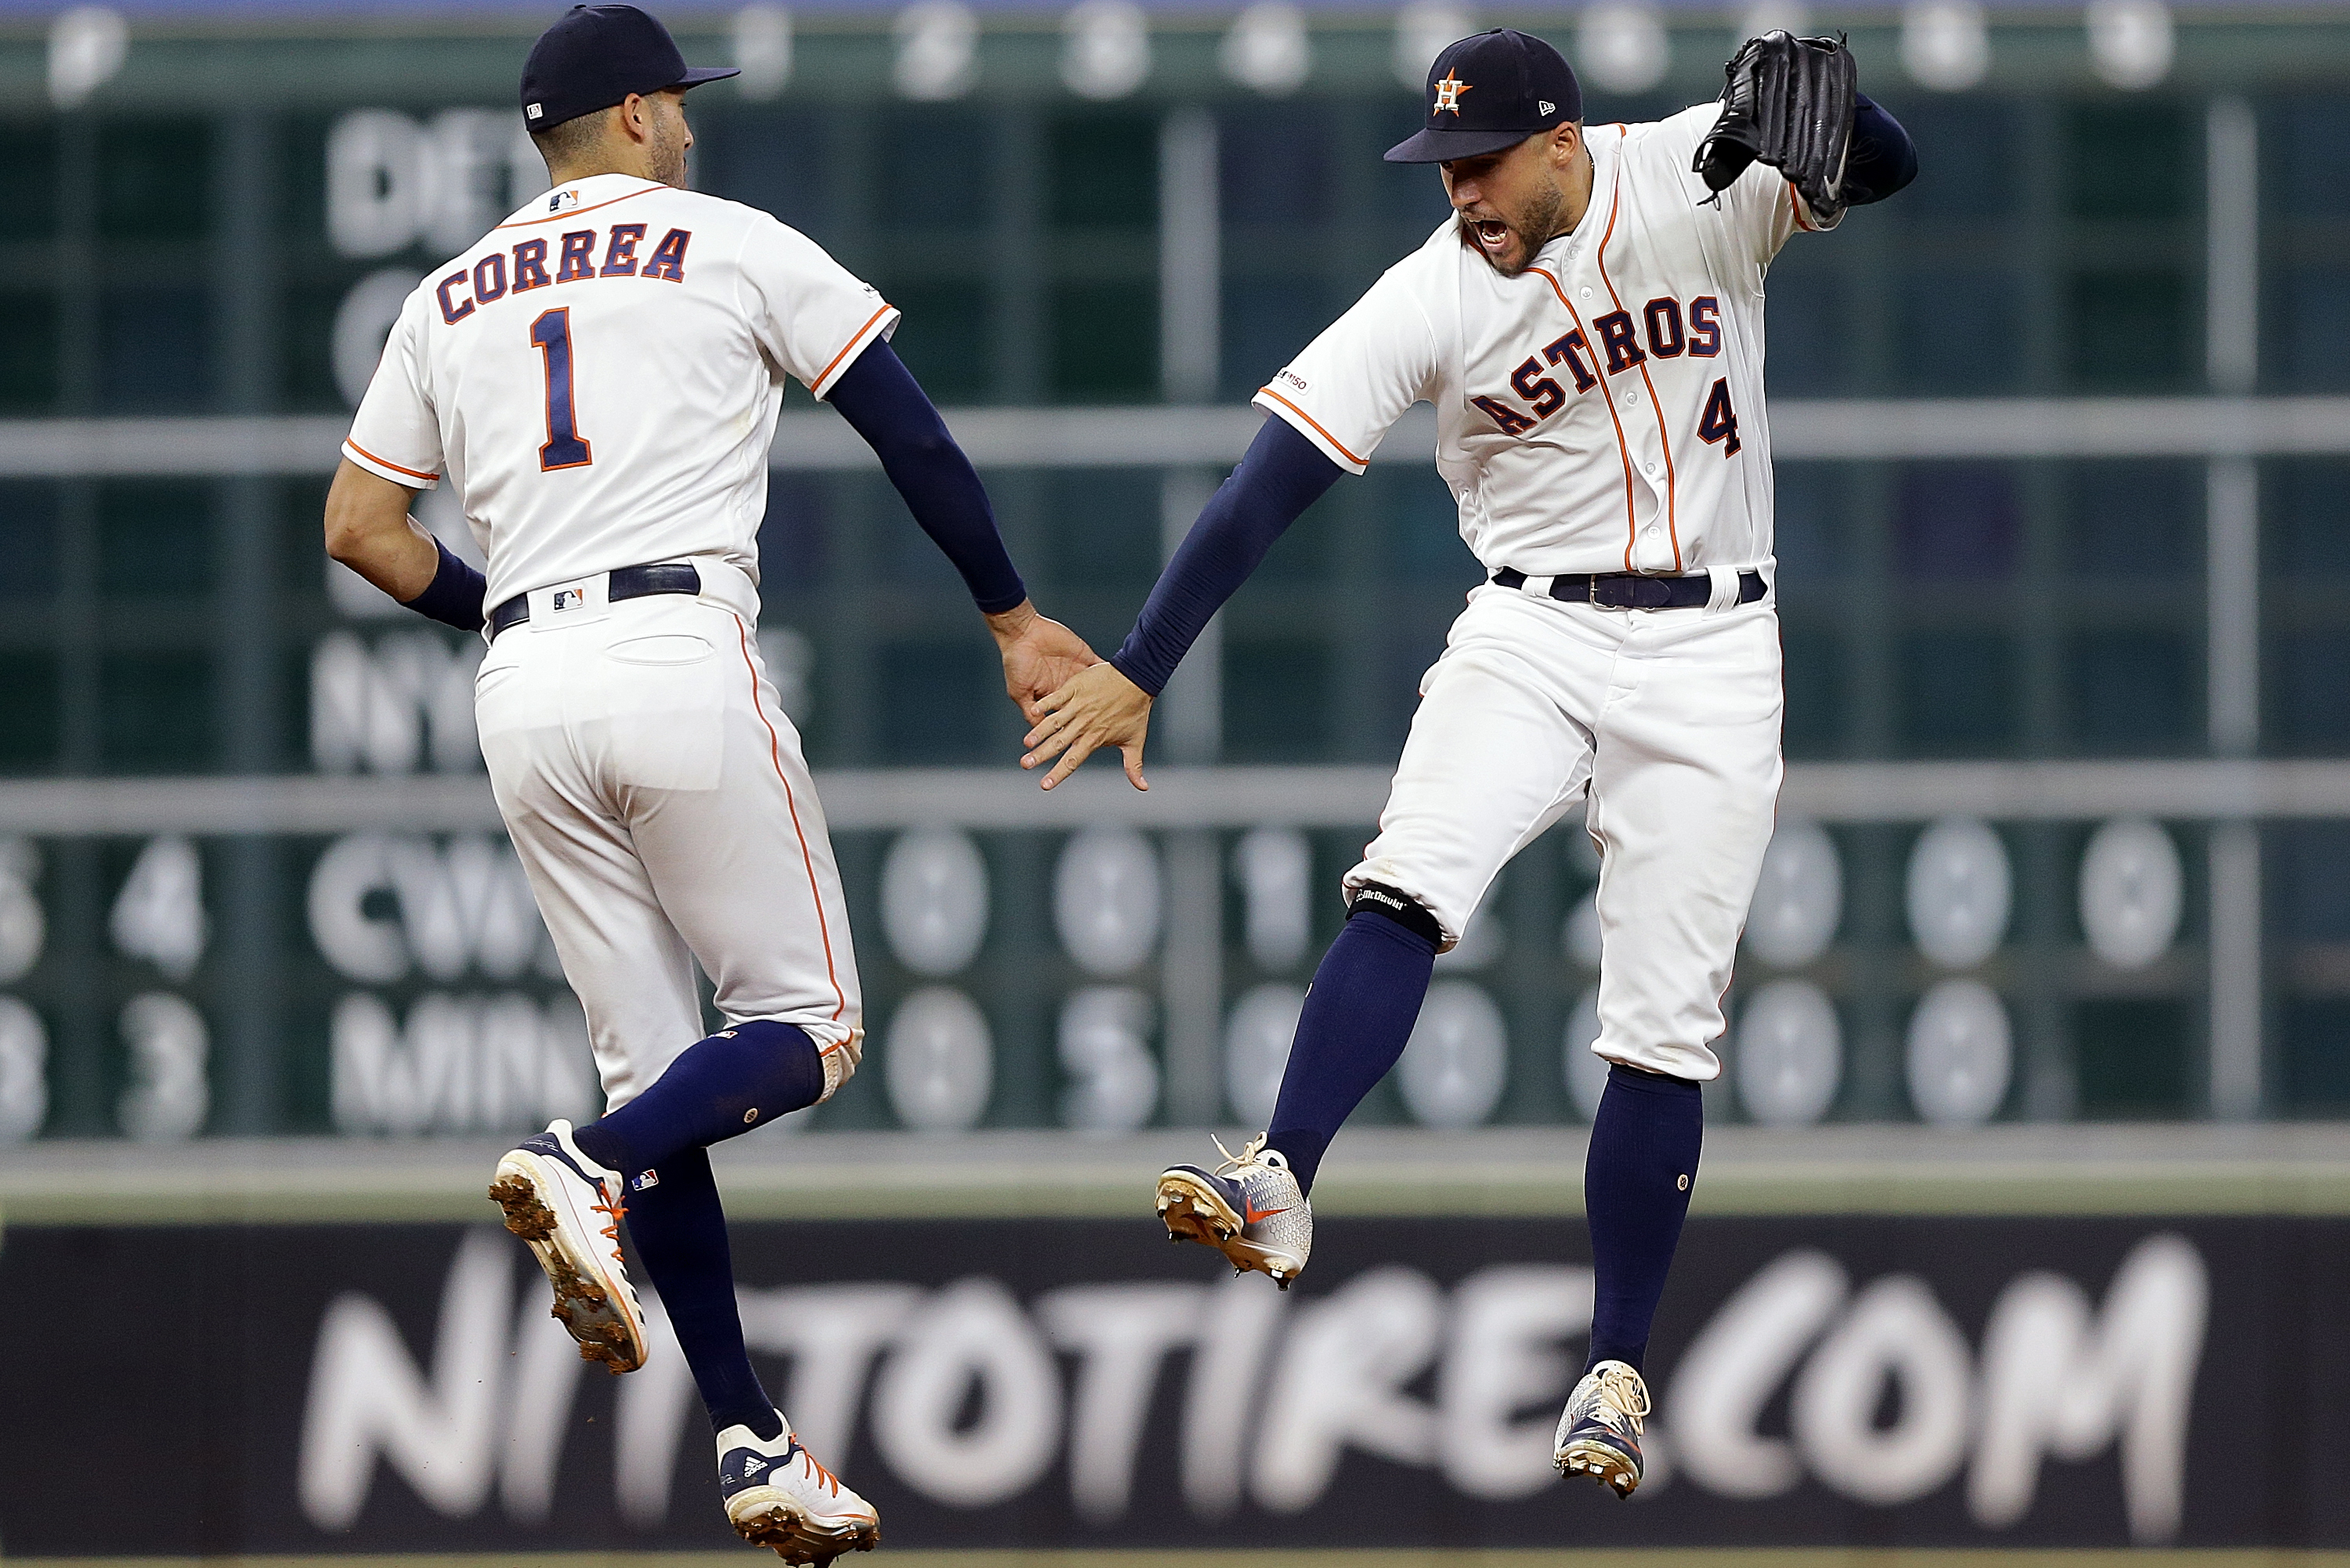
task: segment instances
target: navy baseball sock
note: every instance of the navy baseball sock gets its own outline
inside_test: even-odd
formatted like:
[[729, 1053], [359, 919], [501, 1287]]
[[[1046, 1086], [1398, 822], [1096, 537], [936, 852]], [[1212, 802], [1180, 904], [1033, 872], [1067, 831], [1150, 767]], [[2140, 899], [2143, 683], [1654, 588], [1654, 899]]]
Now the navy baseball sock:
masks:
[[703, 1039], [683, 1052], [656, 1081], [629, 1104], [575, 1131], [575, 1143], [590, 1158], [629, 1178], [659, 1168], [681, 1150], [708, 1147], [816, 1102], [823, 1091], [824, 1073], [819, 1053], [810, 1037], [795, 1026], [770, 1020], [752, 1020]]
[[1614, 1064], [1592, 1127], [1586, 1157], [1586, 1203], [1596, 1284], [1587, 1368], [1610, 1358], [1640, 1368], [1656, 1312], [1687, 1211], [1701, 1145], [1702, 1108], [1700, 1086], [1692, 1081]]
[[1309, 1194], [1321, 1159], [1337, 1128], [1402, 1054], [1430, 981], [1437, 943], [1434, 920], [1416, 905], [1405, 906], [1409, 925], [1358, 897], [1356, 908], [1318, 967], [1302, 1010], [1266, 1141], [1286, 1158], [1302, 1189]]
[[650, 1283], [657, 1291], [708, 1411], [713, 1432], [739, 1423], [769, 1439], [781, 1435], [782, 1420], [752, 1367], [741, 1328], [724, 1215], [707, 1152], [692, 1147], [663, 1159], [652, 1171], [658, 1180], [629, 1192], [625, 1202], [628, 1231]]

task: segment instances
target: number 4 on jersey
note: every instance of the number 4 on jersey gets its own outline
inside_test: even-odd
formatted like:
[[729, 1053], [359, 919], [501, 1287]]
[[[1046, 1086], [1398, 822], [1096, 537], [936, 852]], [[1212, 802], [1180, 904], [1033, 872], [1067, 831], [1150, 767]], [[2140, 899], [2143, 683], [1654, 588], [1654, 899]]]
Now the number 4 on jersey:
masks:
[[546, 310], [531, 325], [531, 342], [541, 349], [545, 381], [547, 441], [539, 449], [540, 467], [548, 472], [588, 465], [593, 462], [591, 445], [577, 432], [573, 386], [574, 369], [567, 306]]
[[1742, 448], [1737, 418], [1732, 406], [1725, 377], [1715, 380], [1703, 409], [1697, 431], [1708, 444], [1724, 443], [1724, 457], [1737, 453]]

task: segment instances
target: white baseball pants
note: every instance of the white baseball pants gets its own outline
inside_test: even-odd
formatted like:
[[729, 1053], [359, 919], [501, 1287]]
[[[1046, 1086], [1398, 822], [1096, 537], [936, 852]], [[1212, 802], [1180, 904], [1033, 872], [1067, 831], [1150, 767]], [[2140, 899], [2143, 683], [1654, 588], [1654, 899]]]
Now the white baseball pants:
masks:
[[1712, 1080], [1721, 1069], [1710, 1045], [1725, 1029], [1721, 1002], [1773, 826], [1782, 769], [1782, 652], [1773, 600], [1719, 609], [1606, 610], [1488, 585], [1474, 591], [1429, 673], [1376, 838], [1345, 879], [1347, 889], [1379, 882], [1420, 900], [1454, 943], [1502, 867], [1587, 794], [1586, 823], [1603, 858], [1596, 902], [1603, 941], [1596, 1053], [1613, 1061], [1692, 1080]]
[[824, 1052], [845, 1055], [832, 1079], [852, 1072], [862, 1042], [860, 997], [839, 877], [797, 734], [781, 711], [756, 647], [756, 590], [742, 571], [712, 557], [695, 557], [704, 586], [701, 596], [660, 595], [607, 604], [602, 575], [530, 594], [531, 618], [494, 639], [476, 680], [478, 732], [497, 803], [584, 1014], [610, 1108], [632, 1099], [704, 1033], [694, 961], [713, 981], [717, 1009], [730, 1023], [770, 1018], [802, 1027]]

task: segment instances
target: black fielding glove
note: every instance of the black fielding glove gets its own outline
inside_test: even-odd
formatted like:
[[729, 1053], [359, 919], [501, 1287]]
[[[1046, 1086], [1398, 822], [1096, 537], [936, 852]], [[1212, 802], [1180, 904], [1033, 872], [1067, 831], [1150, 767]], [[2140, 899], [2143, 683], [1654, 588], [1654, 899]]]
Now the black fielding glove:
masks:
[[1794, 186], [1815, 219], [1832, 224], [1848, 205], [1843, 180], [1857, 98], [1856, 66], [1841, 38], [1796, 38], [1783, 30], [1745, 41], [1727, 65], [1721, 114], [1697, 150], [1692, 168], [1718, 195], [1757, 161], [1778, 169]]

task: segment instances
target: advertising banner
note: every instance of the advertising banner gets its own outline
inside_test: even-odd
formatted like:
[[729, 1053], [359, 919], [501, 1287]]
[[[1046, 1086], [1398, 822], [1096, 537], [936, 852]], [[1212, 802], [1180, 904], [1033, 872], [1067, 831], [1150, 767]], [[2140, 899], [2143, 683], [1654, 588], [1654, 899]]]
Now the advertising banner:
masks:
[[[1716, 1218], [1691, 1221], [1649, 1358], [1648, 1481], [1628, 1504], [1550, 1470], [1551, 1430], [1581, 1360], [1593, 1290], [1576, 1220], [1329, 1220], [1306, 1279], [1290, 1293], [1158, 1240], [1147, 1220], [749, 1223], [736, 1231], [744, 1324], [764, 1373], [814, 1453], [878, 1503], [892, 1546], [2350, 1545], [2350, 1221], [2330, 1218]], [[0, 1310], [16, 1352], [0, 1391], [0, 1540], [16, 1555], [151, 1553], [160, 1517], [185, 1553], [723, 1547], [708, 1428], [673, 1340], [625, 1379], [584, 1366], [546, 1314], [544, 1285], [519, 1244], [493, 1226], [16, 1227], [0, 1248]], [[123, 1466], [139, 1473], [141, 1506], [120, 1507]]]

